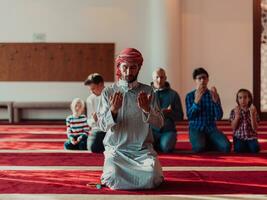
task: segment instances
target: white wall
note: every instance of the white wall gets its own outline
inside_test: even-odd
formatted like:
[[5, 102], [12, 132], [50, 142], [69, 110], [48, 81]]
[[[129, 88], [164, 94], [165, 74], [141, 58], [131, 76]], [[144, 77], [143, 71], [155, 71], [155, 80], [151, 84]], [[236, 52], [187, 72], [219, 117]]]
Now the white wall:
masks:
[[[180, 42], [181, 36], [181, 0], [151, 0], [150, 7], [151, 16], [150, 19], [151, 20], [149, 33], [151, 34], [150, 39], [150, 48], [151, 72], [158, 67], [162, 67], [166, 69], [167, 74], [167, 78], [173, 88], [179, 92], [181, 91], [181, 40]], [[149, 78], [151, 79], [151, 73]]]
[[253, 19], [252, 0], [182, 0], [182, 52], [182, 94], [184, 99], [186, 93], [194, 88], [194, 83], [192, 79], [192, 72], [194, 68], [201, 66], [207, 69], [210, 75], [210, 86], [215, 85], [220, 94], [224, 111], [224, 118], [228, 118], [230, 110], [235, 106], [235, 94], [239, 88], [246, 88], [252, 91], [253, 81]]
[[[116, 53], [127, 47], [134, 47], [139, 49], [143, 53], [145, 58], [149, 56], [148, 25], [148, 1], [138, 0], [57, 0], [0, 0], [0, 11], [1, 15], [0, 20], [1, 27], [0, 38], [0, 42], [33, 42], [33, 33], [46, 33], [46, 42], [114, 42], [116, 46]], [[68, 101], [76, 97], [80, 97], [84, 99], [88, 94], [88, 90], [84, 87], [82, 82], [12, 82], [0, 82], [0, 101], [10, 100], [15, 101], [58, 101], [56, 100]], [[151, 72], [144, 67], [141, 78], [149, 77]], [[144, 66], [149, 65], [149, 59], [144, 59]], [[38, 115], [32, 114], [36, 118], [42, 118], [43, 114]]]
[[[83, 86], [83, 83], [79, 82], [1, 82], [0, 86], [1, 96], [1, 101], [44, 101], [71, 101], [75, 97], [79, 97], [86, 100], [88, 93], [87, 87]], [[51, 117], [57, 119], [62, 119], [62, 116], [66, 116], [70, 113], [68, 110], [44, 111], [32, 110], [30, 111], [23, 112], [24, 118], [38, 118], [42, 119], [42, 118], [46, 119]], [[7, 112], [0, 112], [2, 118], [7, 118]]]
[[[194, 85], [191, 75], [193, 69], [198, 66], [204, 66], [210, 73], [210, 85], [216, 85], [220, 94], [227, 119], [229, 111], [234, 105], [234, 95], [238, 88], [243, 87], [252, 90], [252, 0], [115, 0], [0, 0], [1, 25], [0, 42], [33, 42], [33, 33], [46, 33], [46, 42], [114, 42], [116, 46], [116, 54], [125, 47], [137, 47], [144, 55], [144, 65], [141, 70], [139, 80], [149, 84], [151, 80], [151, 73], [158, 66], [166, 67], [169, 79], [173, 88], [179, 92], [183, 101], [186, 93], [192, 89]], [[85, 99], [88, 93], [82, 82], [0, 82], [0, 101], [8, 100], [17, 101], [54, 101], [58, 100], [67, 101], [78, 96]], [[44, 118], [51, 115], [58, 117], [55, 113], [36, 113], [30, 114], [26, 112], [25, 117]]]

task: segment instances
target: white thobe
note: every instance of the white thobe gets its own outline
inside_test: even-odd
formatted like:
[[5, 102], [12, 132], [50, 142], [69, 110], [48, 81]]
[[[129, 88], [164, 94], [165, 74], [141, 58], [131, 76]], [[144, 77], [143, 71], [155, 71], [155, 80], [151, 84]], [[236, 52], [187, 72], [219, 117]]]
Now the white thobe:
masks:
[[[159, 108], [157, 98], [156, 100], [152, 89], [150, 86], [135, 82], [132, 89], [127, 88], [120, 81], [104, 89], [101, 96], [98, 125], [102, 131], [107, 132], [104, 141], [105, 150], [104, 154], [105, 158], [102, 177], [101, 178], [102, 184], [104, 184], [112, 189], [128, 190], [131, 189], [147, 189], [159, 186], [163, 180], [162, 168], [157, 157], [157, 155], [153, 148], [153, 137], [150, 126], [151, 125], [158, 127], [163, 126], [163, 118]], [[115, 120], [111, 113], [109, 99], [117, 90], [123, 93], [123, 101], [122, 106], [119, 111]], [[152, 95], [152, 98], [149, 113], [145, 113], [138, 107], [137, 100], [138, 93], [142, 91]]]

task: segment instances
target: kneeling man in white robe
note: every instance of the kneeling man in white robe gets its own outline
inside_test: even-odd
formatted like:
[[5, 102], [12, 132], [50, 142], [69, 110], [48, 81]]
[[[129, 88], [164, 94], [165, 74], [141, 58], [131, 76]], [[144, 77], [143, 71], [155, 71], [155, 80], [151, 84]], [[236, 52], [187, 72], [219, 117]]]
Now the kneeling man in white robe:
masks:
[[105, 158], [101, 183], [115, 190], [146, 189], [154, 188], [158, 186], [162, 183], [163, 179], [162, 169], [156, 153], [153, 148], [153, 137], [150, 124], [159, 128], [163, 126], [163, 116], [160, 111], [158, 102], [153, 93], [153, 89], [149, 86], [136, 81], [143, 62], [142, 54], [137, 50], [132, 48], [128, 48], [120, 53], [116, 60], [118, 81], [110, 86], [105, 88], [102, 93], [99, 108], [99, 116], [98, 127], [107, 133], [103, 141], [105, 148], [104, 154]]

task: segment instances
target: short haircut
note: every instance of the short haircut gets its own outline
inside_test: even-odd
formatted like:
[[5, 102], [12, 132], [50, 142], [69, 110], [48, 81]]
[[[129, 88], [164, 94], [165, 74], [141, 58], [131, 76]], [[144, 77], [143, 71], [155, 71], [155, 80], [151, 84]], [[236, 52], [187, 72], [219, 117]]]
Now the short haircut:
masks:
[[192, 74], [193, 76], [194, 81], [198, 75], [203, 74], [207, 75], [208, 78], [209, 76], [208, 72], [203, 68], [201, 66], [200, 68], [196, 68], [193, 72]]
[[86, 80], [85, 79], [84, 85], [96, 84], [103, 83], [104, 81], [103, 77], [99, 74], [97, 73], [92, 73], [94, 74], [90, 74]]
[[248, 106], [250, 107], [253, 102], [253, 98], [252, 94], [249, 90], [242, 88], [240, 89], [239, 89], [236, 95], [236, 102], [239, 106], [238, 98], [238, 94], [241, 93], [247, 93], [249, 99]]

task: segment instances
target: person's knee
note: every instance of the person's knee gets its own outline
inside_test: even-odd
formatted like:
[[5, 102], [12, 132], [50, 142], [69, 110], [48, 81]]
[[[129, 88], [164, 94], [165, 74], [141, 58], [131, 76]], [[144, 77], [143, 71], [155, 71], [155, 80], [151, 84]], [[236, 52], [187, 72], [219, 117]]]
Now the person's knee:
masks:
[[175, 148], [170, 146], [164, 145], [162, 145], [160, 149], [163, 153], [169, 153], [173, 151], [174, 149]]
[[202, 140], [191, 140], [192, 150], [193, 152], [198, 153], [206, 151], [206, 142], [205, 142]]
[[72, 149], [70, 145], [65, 143], [64, 145], [64, 149], [68, 150]]
[[193, 152], [198, 153], [206, 151], [206, 134], [203, 132], [201, 132], [193, 128], [190, 128], [189, 134], [190, 142], [192, 146], [192, 150]]
[[231, 150], [231, 143], [229, 141], [225, 141], [225, 142], [220, 144], [219, 150], [224, 153], [229, 153]]
[[92, 144], [90, 150], [91, 148], [91, 152], [96, 153], [102, 153], [104, 151], [104, 147], [102, 143], [102, 145], [98, 145]]
[[205, 151], [206, 149], [204, 145], [196, 144], [192, 146], [192, 149], [194, 153], [200, 153]]
[[163, 135], [160, 140], [160, 151], [165, 152], [163, 153], [168, 153], [173, 151], [175, 149], [176, 141], [176, 132], [165, 132], [167, 133], [163, 133]]
[[98, 151], [98, 147], [97, 149], [96, 145], [92, 144], [90, 148], [91, 152], [94, 153], [100, 153]]
[[246, 152], [244, 151], [239, 147], [241, 146], [234, 145], [234, 152], [237, 153], [241, 153]]
[[261, 150], [260, 149], [259, 145], [254, 145], [254, 146], [250, 148], [250, 152], [253, 153], [257, 153]]
[[261, 148], [253, 148], [252, 150], [251, 148], [251, 153], [259, 153], [260, 149]]
[[91, 144], [90, 148], [91, 152], [96, 153], [102, 153], [104, 150], [103, 140], [96, 140]]
[[64, 149], [69, 150], [74, 150], [75, 149], [74, 145], [69, 142], [65, 142], [64, 147]]
[[85, 141], [80, 141], [79, 144], [79, 150], [87, 150], [87, 142]]
[[64, 144], [64, 149], [68, 149], [66, 150], [71, 149], [72, 149], [72, 144], [68, 141], [67, 140]]

